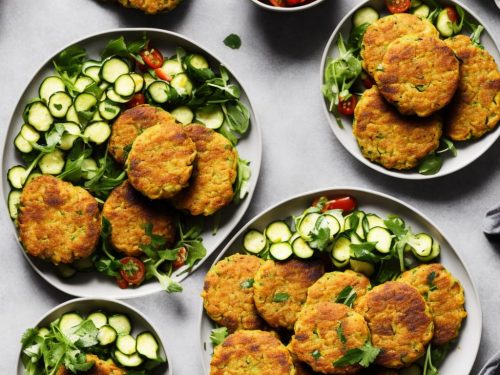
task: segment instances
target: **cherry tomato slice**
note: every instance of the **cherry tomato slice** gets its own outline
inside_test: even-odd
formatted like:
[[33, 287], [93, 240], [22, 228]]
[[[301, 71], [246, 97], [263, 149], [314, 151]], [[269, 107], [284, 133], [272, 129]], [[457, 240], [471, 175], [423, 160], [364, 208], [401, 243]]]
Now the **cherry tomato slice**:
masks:
[[271, 5], [278, 7], [285, 7], [286, 5], [285, 1], [283, 0], [270, 0], [268, 1], [272, 4]]
[[162, 67], [164, 59], [163, 56], [159, 50], [155, 48], [149, 48], [139, 52], [139, 54], [142, 58], [145, 64], [152, 69], [156, 69]]
[[128, 282], [123, 279], [122, 277], [118, 276], [117, 278], [116, 276], [116, 281], [120, 289], [127, 289], [129, 286]]
[[173, 268], [176, 269], [180, 268], [181, 267], [186, 264], [185, 263], [187, 258], [187, 250], [185, 247], [181, 247], [183, 248], [180, 248], [177, 254], [177, 258], [172, 264]]
[[355, 96], [351, 95], [350, 99], [344, 100], [340, 100], [338, 106], [338, 110], [341, 114], [346, 115], [353, 115], [356, 105], [357, 101]]
[[323, 197], [318, 197], [313, 201], [312, 206], [317, 206], [322, 199], [326, 201], [322, 208], [322, 212], [325, 212], [329, 210], [339, 209], [345, 212], [349, 212], [354, 211], [357, 207], [357, 202], [354, 197], [348, 196], [342, 196], [333, 198]]
[[165, 81], [171, 81], [172, 79], [172, 77], [166, 73], [164, 69], [162, 68], [158, 68], [154, 70], [155, 73], [158, 78]]
[[411, 4], [411, 0], [385, 0], [387, 8], [388, 8], [389, 12], [394, 13], [401, 13], [405, 12], [409, 9]]
[[136, 93], [126, 104], [126, 108], [129, 109], [139, 105], [145, 104], [146, 100], [145, 95], [141, 93]]
[[447, 12], [448, 17], [450, 21], [454, 24], [456, 24], [459, 18], [459, 16], [456, 10], [456, 9], [453, 8], [449, 6], [448, 6], [444, 8]]
[[120, 260], [120, 262], [122, 265], [120, 272], [120, 277], [129, 285], [140, 285], [145, 277], [145, 268], [144, 263], [140, 260], [134, 257], [125, 257]]

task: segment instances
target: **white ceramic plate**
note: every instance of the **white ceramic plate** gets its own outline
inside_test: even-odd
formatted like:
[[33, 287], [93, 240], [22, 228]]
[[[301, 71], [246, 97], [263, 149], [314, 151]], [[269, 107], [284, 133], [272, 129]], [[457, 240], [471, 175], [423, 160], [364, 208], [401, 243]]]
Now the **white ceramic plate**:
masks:
[[[441, 375], [468, 374], [474, 363], [480, 343], [482, 326], [482, 315], [478, 294], [465, 265], [459, 255], [442, 233], [434, 224], [416, 209], [397, 199], [387, 195], [364, 189], [341, 187], [310, 192], [290, 198], [268, 209], [248, 222], [230, 241], [214, 262], [214, 264], [223, 258], [235, 253], [241, 252], [243, 236], [250, 227], [263, 230], [270, 222], [302, 213], [310, 204], [315, 197], [323, 195], [328, 196], [339, 196], [348, 195], [356, 198], [360, 209], [366, 212], [373, 212], [383, 217], [392, 214], [399, 215], [416, 232], [427, 232], [441, 244], [441, 262], [462, 284], [465, 290], [467, 317], [462, 327], [456, 348], [453, 352], [449, 353], [444, 362], [439, 369]], [[200, 345], [205, 374], [209, 373], [212, 348], [209, 338], [211, 330], [216, 326], [204, 312], [202, 303], [200, 303]]]
[[[63, 303], [55, 307], [44, 315], [33, 327], [47, 327], [53, 321], [60, 317], [64, 314], [70, 312], [77, 312], [86, 315], [98, 310], [101, 310], [107, 313], [118, 313], [127, 315], [131, 322], [133, 330], [132, 333], [134, 336], [144, 331], [149, 331], [154, 335], [158, 342], [160, 347], [159, 352], [162, 358], [167, 359], [167, 364], [158, 367], [154, 372], [155, 375], [172, 375], [171, 361], [165, 351], [161, 337], [146, 317], [140, 312], [133, 307], [122, 302], [105, 299], [77, 298]], [[25, 375], [24, 369], [20, 354], [18, 359], [16, 375]], [[21, 353], [21, 346], [18, 351]]]
[[[344, 125], [343, 129], [339, 127], [332, 113], [328, 111], [328, 102], [322, 97], [324, 104], [324, 110], [331, 128], [341, 144], [357, 159], [364, 164], [373, 169], [384, 174], [398, 178], [418, 180], [419, 179], [429, 179], [447, 175], [457, 171], [465, 167], [481, 156], [485, 152], [490, 148], [500, 135], [500, 127], [485, 136], [478, 141], [466, 142], [462, 144], [458, 142], [455, 144], [458, 150], [458, 154], [455, 158], [446, 156], [441, 171], [433, 175], [421, 175], [415, 170], [403, 172], [404, 171], [389, 170], [368, 160], [362, 155], [355, 138], [352, 133], [352, 117], [342, 116], [342, 121]], [[383, 17], [388, 14], [383, 0], [367, 0], [352, 9], [344, 18], [335, 29], [326, 45], [321, 62], [321, 85], [323, 85], [323, 80], [326, 61], [327, 57], [333, 57], [338, 56], [338, 50], [336, 44], [340, 33], [345, 39], [349, 35], [352, 25], [351, 17], [359, 8], [370, 5], [379, 11]], [[487, 25], [482, 22], [471, 10], [457, 1], [439, 0], [439, 4], [458, 4], [464, 9], [469, 19], [474, 22], [482, 24], [485, 28], [481, 38], [481, 41], [487, 51], [499, 62], [500, 58], [499, 48], [488, 29]]]
[[316, 6], [323, 2], [325, 0], [316, 0], [310, 3], [303, 5], [299, 6], [287, 7], [279, 7], [270, 5], [265, 3], [265, 2], [258, 0], [252, 0], [253, 3], [262, 8], [273, 11], [277, 12], [286, 13], [297, 12], [315, 7]]
[[[238, 205], [232, 204], [220, 211], [220, 220], [216, 235], [212, 235], [213, 220], [206, 220], [206, 229], [203, 235], [203, 242], [207, 250], [207, 258], [224, 241], [237, 224], [249, 206], [257, 181], [260, 169], [262, 148], [260, 129], [249, 99], [244, 90], [242, 83], [232, 74], [232, 70], [228, 67], [233, 81], [241, 87], [241, 99], [250, 111], [251, 117], [251, 127], [245, 138], [240, 141], [237, 147], [241, 159], [249, 160], [252, 174], [249, 184], [249, 192], [245, 199]], [[137, 288], [123, 289], [118, 288], [114, 280], [97, 272], [79, 273], [74, 277], [69, 279], [62, 279], [58, 277], [53, 266], [47, 262], [27, 256], [19, 244], [20, 250], [37, 273], [44, 279], [58, 289], [68, 294], [83, 297], [98, 297], [124, 299], [146, 295], [161, 290], [159, 283], [153, 280]], [[175, 54], [175, 49], [179, 46], [189, 51], [202, 53], [209, 59], [212, 66], [225, 65], [211, 53], [196, 43], [178, 34], [156, 29], [116, 29], [92, 35], [70, 44], [78, 44], [85, 48], [90, 56], [98, 57], [98, 54], [110, 40], [122, 36], [129, 41], [139, 39], [145, 31], [153, 44], [163, 52], [169, 54]], [[17, 164], [23, 164], [13, 142], [22, 125], [22, 112], [27, 102], [32, 98], [38, 96], [38, 88], [44, 77], [53, 72], [52, 60], [61, 51], [57, 51], [48, 59], [34, 75], [20, 99], [12, 115], [4, 146], [3, 159], [0, 172], [2, 177], [1, 192], [4, 202], [6, 202], [10, 188], [6, 175], [8, 169]], [[179, 281], [187, 277], [186, 273], [181, 276], [174, 275], [175, 279]], [[9, 215], [5, 204], [3, 204], [4, 215]], [[62, 51], [70, 45], [62, 47]], [[14, 224], [12, 228], [17, 234]], [[201, 260], [195, 268], [199, 267]]]

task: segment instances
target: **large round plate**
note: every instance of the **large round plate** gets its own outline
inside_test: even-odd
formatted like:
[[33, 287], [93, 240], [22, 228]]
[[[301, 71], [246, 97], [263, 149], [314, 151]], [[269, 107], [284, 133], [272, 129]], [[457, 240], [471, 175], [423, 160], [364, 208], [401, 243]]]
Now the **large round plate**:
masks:
[[[366, 159], [361, 153], [355, 138], [352, 133], [352, 117], [342, 116], [342, 121], [344, 125], [343, 129], [339, 127], [332, 113], [328, 111], [328, 102], [323, 98], [324, 111], [328, 119], [329, 124], [333, 132], [341, 144], [358, 160], [369, 167], [377, 171], [390, 176], [405, 179], [429, 179], [447, 175], [457, 171], [465, 167], [481, 156], [485, 152], [490, 148], [500, 135], [500, 127], [486, 135], [478, 141], [474, 141], [455, 144], [458, 150], [458, 155], [455, 157], [445, 157], [443, 165], [440, 171], [433, 175], [423, 175], [414, 170], [408, 171], [403, 171], [389, 170]], [[385, 4], [383, 0], [367, 0], [352, 9], [342, 20], [335, 29], [330, 38], [323, 53], [321, 64], [321, 80], [320, 84], [323, 85], [323, 80], [326, 61], [327, 57], [333, 57], [338, 56], [338, 50], [336, 44], [340, 34], [345, 38], [349, 35], [352, 25], [351, 17], [359, 8], [370, 5], [379, 11], [382, 16], [388, 15]], [[481, 41], [485, 48], [495, 59], [495, 61], [500, 62], [500, 55], [499, 48], [487, 27], [471, 10], [457, 1], [439, 0], [439, 4], [458, 4], [464, 9], [467, 16], [475, 23], [481, 24], [486, 28], [481, 37]]]
[[[55, 307], [44, 315], [34, 326], [39, 327], [47, 327], [53, 321], [60, 317], [64, 314], [70, 312], [77, 312], [86, 315], [98, 310], [102, 310], [108, 313], [125, 314], [130, 318], [133, 329], [132, 333], [134, 336], [143, 331], [150, 331], [156, 338], [160, 347], [159, 352], [162, 357], [167, 359], [167, 364], [157, 367], [154, 372], [155, 375], [172, 375], [171, 361], [165, 351], [161, 337], [147, 318], [143, 314], [133, 307], [122, 302], [105, 299], [78, 298], [63, 303]], [[16, 375], [25, 375], [23, 364], [21, 358], [21, 346], [19, 350], [20, 353], [17, 365]]]
[[[250, 111], [251, 117], [251, 127], [245, 138], [240, 141], [237, 147], [241, 159], [249, 160], [252, 173], [248, 188], [249, 192], [245, 199], [237, 206], [233, 204], [221, 210], [216, 235], [212, 235], [212, 229], [216, 224], [213, 218], [206, 221], [205, 231], [202, 235], [204, 244], [207, 249], [207, 258], [226, 238], [237, 224], [249, 206], [258, 178], [261, 162], [262, 145], [261, 140], [261, 132], [250, 102], [241, 83], [226, 64], [198, 44], [185, 37], [175, 33], [156, 29], [118, 29], [103, 32], [89, 36], [63, 47], [61, 51], [71, 45], [78, 44], [85, 48], [90, 56], [98, 56], [99, 51], [103, 49], [108, 41], [123, 35], [128, 41], [140, 38], [145, 31], [152, 43], [165, 53], [175, 54], [175, 48], [179, 46], [189, 51], [202, 53], [208, 58], [211, 65], [216, 66], [223, 63], [231, 73], [233, 82], [238, 83], [241, 89], [241, 99]], [[27, 260], [39, 275], [56, 288], [71, 295], [86, 297], [99, 297], [125, 299], [146, 295], [161, 290], [159, 283], [154, 281], [145, 284], [137, 288], [125, 289], [119, 289], [113, 279], [102, 275], [97, 272], [81, 273], [70, 279], [61, 279], [56, 275], [54, 267], [47, 262], [27, 256], [19, 244], [19, 248], [25, 255]], [[33, 77], [19, 100], [11, 118], [4, 146], [3, 159], [0, 172], [2, 177], [1, 194], [6, 203], [10, 187], [6, 177], [6, 172], [11, 166], [22, 163], [13, 143], [14, 139], [22, 125], [22, 112], [27, 102], [32, 98], [38, 96], [38, 88], [44, 77], [53, 72], [52, 60], [60, 51], [56, 51], [40, 68]], [[181, 275], [174, 275], [174, 279], [180, 281], [189, 275], [185, 273]], [[8, 215], [6, 204], [3, 204], [4, 215]], [[195, 268], [201, 265], [201, 260]], [[14, 224], [13, 229], [17, 234]]]
[[[415, 233], [426, 232], [435, 238], [441, 244], [441, 261], [444, 265], [462, 284], [465, 290], [467, 317], [462, 327], [456, 349], [447, 356], [445, 361], [439, 369], [441, 375], [467, 374], [472, 367], [480, 344], [482, 325], [482, 316], [479, 298], [469, 273], [461, 258], [440, 230], [432, 222], [416, 209], [401, 201], [388, 195], [364, 189], [341, 187], [310, 192], [290, 198], [268, 209], [247, 223], [230, 241], [214, 262], [214, 264], [223, 258], [235, 253], [241, 252], [243, 236], [249, 228], [255, 228], [263, 230], [270, 222], [302, 213], [310, 204], [313, 198], [321, 195], [332, 196], [350, 195], [356, 198], [361, 209], [367, 212], [372, 212], [385, 217], [390, 214], [400, 215]], [[200, 346], [205, 374], [209, 373], [212, 348], [209, 338], [211, 330], [216, 326], [204, 312], [202, 303], [200, 303]]]

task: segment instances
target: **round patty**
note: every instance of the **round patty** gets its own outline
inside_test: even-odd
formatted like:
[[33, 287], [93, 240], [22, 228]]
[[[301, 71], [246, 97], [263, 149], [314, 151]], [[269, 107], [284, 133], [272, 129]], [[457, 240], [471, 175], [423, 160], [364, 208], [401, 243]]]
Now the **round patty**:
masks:
[[439, 33], [431, 23], [412, 14], [402, 13], [395, 14], [381, 18], [367, 28], [362, 41], [361, 55], [363, 67], [373, 78], [382, 61], [385, 53], [390, 43], [399, 38], [409, 34], [421, 37], [430, 37], [439, 38]]
[[380, 93], [404, 115], [416, 115], [422, 117], [426, 117], [441, 109], [451, 101], [457, 88], [459, 79], [459, 63], [452, 50], [442, 40], [432, 37], [405, 36], [396, 40], [389, 45], [381, 63], [381, 68], [376, 71], [375, 77]]
[[151, 199], [164, 199], [173, 197], [189, 184], [189, 179], [193, 169], [193, 164], [196, 154], [196, 148], [194, 142], [188, 137], [181, 124], [172, 123], [168, 125], [158, 125], [145, 129], [135, 140], [127, 159], [126, 168], [129, 180], [133, 187]]
[[208, 316], [218, 324], [227, 327], [230, 333], [240, 329], [262, 329], [266, 327], [264, 322], [257, 312], [253, 301], [254, 290], [253, 286], [256, 273], [262, 263], [261, 259], [255, 256], [249, 255], [235, 254], [220, 261], [209, 270], [205, 278], [203, 291], [201, 295], [203, 299], [204, 307]]
[[259, 269], [255, 276], [254, 291], [254, 297], [255, 305], [259, 313], [270, 326], [276, 328], [285, 328], [289, 330], [293, 330], [297, 316], [306, 300], [307, 294], [307, 289], [319, 279], [324, 274], [324, 264], [320, 261], [307, 261], [293, 259], [283, 262], [276, 262], [272, 260], [267, 260]]
[[70, 183], [49, 175], [44, 175], [36, 178], [26, 184], [21, 194], [18, 220], [20, 241], [29, 255], [48, 260], [55, 264], [64, 263], [71, 263], [78, 259], [87, 257], [93, 253], [100, 235], [101, 225], [100, 213], [96, 199], [81, 187], [74, 186]]
[[353, 127], [353, 133], [356, 138], [361, 151], [364, 157], [389, 169], [406, 170], [416, 167], [424, 157], [439, 147], [439, 140], [442, 134], [442, 119], [436, 115], [426, 118], [416, 118], [403, 116], [383, 99], [375, 85], [370, 89], [365, 91], [355, 109]]
[[256, 330], [240, 330], [226, 337], [223, 343], [215, 347], [210, 366], [210, 375], [246, 375], [250, 374], [269, 375], [295, 375], [295, 371], [290, 354], [286, 348], [273, 333]]
[[346, 270], [342, 273], [337, 271], [326, 273], [311, 286], [308, 290], [306, 304], [313, 304], [326, 301], [335, 303], [341, 292], [348, 290], [346, 288], [351, 287], [356, 294], [354, 301], [355, 304], [361, 296], [365, 295], [368, 289], [371, 286], [368, 278], [362, 274], [350, 270]]
[[421, 265], [402, 274], [398, 280], [409, 284], [415, 287], [425, 299], [430, 308], [434, 323], [435, 328], [432, 342], [436, 345], [442, 345], [453, 340], [458, 336], [463, 319], [467, 316], [464, 306], [465, 301], [463, 288], [458, 280], [453, 277], [440, 263]]
[[120, 4], [126, 7], [138, 9], [148, 14], [157, 14], [157, 13], [170, 11], [180, 4], [182, 0], [117, 0]]
[[237, 169], [238, 155], [236, 150], [232, 145], [229, 140], [220, 134], [199, 124], [191, 124], [184, 128], [189, 137], [194, 141], [196, 145], [197, 155], [194, 166], [193, 176], [189, 187], [173, 198], [173, 203], [176, 208], [189, 211], [190, 215], [202, 215], [209, 216], [230, 203], [234, 195], [233, 188], [233, 184], [237, 175]]
[[489, 131], [495, 129], [500, 119], [500, 73], [493, 57], [485, 50], [478, 47], [465, 35], [458, 35], [445, 41], [461, 62], [460, 69], [460, 80], [457, 92], [446, 114], [445, 131], [446, 135], [453, 140], [458, 141], [479, 138]]
[[141, 105], [125, 110], [115, 121], [113, 125], [108, 148], [109, 152], [118, 163], [124, 164], [127, 158], [127, 155], [136, 137], [145, 129], [155, 125], [163, 125], [167, 126], [172, 123], [175, 123], [175, 119], [172, 115], [161, 108], [145, 104]]
[[368, 323], [372, 337], [373, 346], [382, 349], [376, 360], [376, 363], [388, 368], [399, 368], [408, 366], [422, 356], [425, 352], [425, 346], [432, 340], [434, 326], [431, 313], [429, 308], [417, 289], [405, 283], [392, 281], [385, 283], [374, 288], [361, 298], [356, 307], [356, 311], [360, 312]]
[[311, 366], [314, 371], [329, 374], [353, 374], [360, 370], [360, 365], [335, 366], [334, 363], [340, 359], [351, 349], [361, 348], [371, 338], [368, 326], [363, 316], [359, 314], [345, 305], [331, 302], [321, 302], [313, 305], [305, 305], [300, 313], [295, 326], [295, 332], [290, 345], [292, 350], [299, 359]]
[[157, 202], [152, 202], [134, 189], [132, 187], [128, 181], [126, 181], [113, 190], [104, 204], [102, 214], [110, 223], [112, 229], [110, 239], [112, 245], [114, 249], [129, 256], [137, 256], [143, 253], [139, 245], [148, 244], [151, 242], [150, 236], [146, 234], [146, 225], [152, 225], [152, 234], [162, 236], [165, 240], [165, 247], [169, 248], [175, 243], [176, 233], [176, 227], [174, 218], [170, 213], [167, 207], [162, 207], [161, 203]]

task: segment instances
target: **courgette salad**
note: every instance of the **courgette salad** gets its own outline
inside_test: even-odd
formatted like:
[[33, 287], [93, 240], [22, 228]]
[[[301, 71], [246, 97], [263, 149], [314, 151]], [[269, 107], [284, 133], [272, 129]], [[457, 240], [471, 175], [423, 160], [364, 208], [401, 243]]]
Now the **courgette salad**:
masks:
[[[365, 90], [375, 85], [374, 79], [363, 70], [361, 53], [363, 38], [367, 28], [381, 17], [380, 13], [371, 6], [359, 8], [352, 16], [352, 27], [347, 39], [340, 34], [337, 41], [338, 57], [328, 57], [326, 61], [322, 90], [323, 95], [327, 102], [328, 109], [334, 116], [339, 127], [343, 128], [341, 115], [352, 116], [359, 98]], [[481, 25], [477, 25], [470, 21], [463, 10], [459, 5], [442, 7], [436, 0], [404, 0], [400, 1], [386, 0], [385, 2], [389, 12], [394, 14], [401, 13], [410, 13], [422, 19], [428, 19], [438, 30], [440, 38], [445, 39], [463, 33], [469, 33], [472, 42], [482, 48], [480, 37], [485, 28]], [[447, 154], [453, 157], [457, 156], [457, 149], [451, 140], [442, 135], [438, 149], [424, 158], [416, 168], [421, 175], [432, 175], [438, 173], [444, 161], [442, 156]]]
[[[224, 136], [234, 147], [250, 128], [250, 112], [240, 100], [240, 87], [230, 82], [229, 72], [221, 65], [216, 68], [210, 66], [206, 57], [198, 53], [190, 53], [179, 47], [166, 59], [158, 48], [152, 46], [145, 33], [140, 39], [130, 42], [121, 37], [110, 41], [101, 52], [100, 59], [90, 59], [85, 49], [77, 45], [70, 46], [53, 59], [55, 73], [41, 81], [37, 97], [27, 103], [23, 115], [23, 124], [13, 143], [25, 163], [8, 169], [8, 180], [12, 188], [7, 200], [11, 218], [16, 222], [22, 188], [34, 178], [43, 174], [52, 175], [86, 189], [102, 204], [113, 189], [123, 183], [127, 176], [124, 168], [115, 161], [108, 151], [108, 139], [111, 134], [113, 121], [126, 109], [143, 104], [164, 108], [181, 124], [200, 123]], [[96, 270], [117, 279], [121, 288], [140, 284], [145, 279], [156, 278], [167, 292], [181, 291], [182, 287], [170, 278], [175, 268], [186, 266], [186, 273], [206, 254], [201, 235], [204, 227], [204, 220], [179, 211], [175, 213], [179, 240], [173, 249], [165, 249], [165, 240], [153, 234], [152, 228], [146, 228], [146, 233], [151, 239], [150, 244], [143, 248], [144, 253], [140, 261], [146, 265], [137, 266], [135, 260], [123, 259], [111, 249], [108, 238], [111, 232], [110, 223], [103, 217], [101, 244], [91, 258], [79, 260], [70, 265], [62, 264], [57, 267], [61, 277], [72, 277], [76, 271]], [[248, 161], [237, 158], [237, 176], [233, 185], [233, 204], [238, 204], [246, 195], [251, 172]], [[123, 275], [128, 275], [131, 282], [123, 282]], [[176, 262], [181, 257], [182, 265]], [[137, 270], [143, 273], [135, 276]]]
[[167, 360], [162, 357], [159, 343], [156, 337], [151, 332], [145, 331], [134, 335], [132, 325], [128, 316], [121, 314], [108, 314], [102, 311], [96, 311], [85, 317], [75, 312], [69, 312], [52, 322], [46, 327], [37, 327], [26, 330], [22, 338], [22, 360], [26, 374], [33, 375], [47, 375], [58, 374], [64, 367], [69, 373], [84, 372], [94, 369], [98, 373], [107, 373], [144, 375], [154, 373], [153, 369], [161, 365], [165, 366]]

